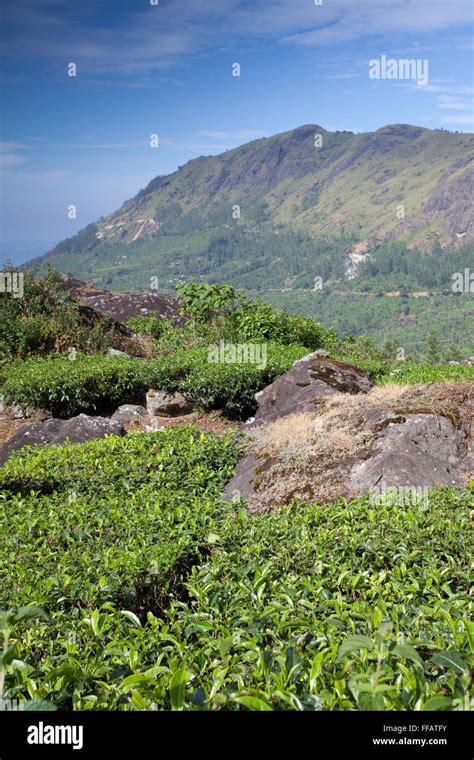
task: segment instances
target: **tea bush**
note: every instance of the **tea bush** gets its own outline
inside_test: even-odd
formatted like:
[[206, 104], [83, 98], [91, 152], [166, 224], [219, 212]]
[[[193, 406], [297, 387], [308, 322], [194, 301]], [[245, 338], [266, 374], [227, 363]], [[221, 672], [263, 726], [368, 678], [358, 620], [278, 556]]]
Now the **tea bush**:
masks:
[[149, 314], [147, 315], [135, 316], [127, 320], [127, 325], [134, 331], [144, 336], [150, 336], [155, 339], [159, 339], [167, 329], [172, 328], [170, 321], [156, 314]]
[[328, 505], [294, 503], [277, 514], [250, 516], [236, 504], [221, 504], [218, 495], [237, 458], [232, 440], [184, 428], [43, 450], [25, 449], [0, 471], [3, 503], [0, 520], [0, 599], [4, 607], [39, 606], [49, 616], [20, 620], [10, 635], [10, 654], [5, 663], [5, 698], [48, 701], [60, 708], [137, 710], [158, 709], [426, 710], [468, 709], [470, 678], [468, 666], [474, 646], [474, 627], [470, 621], [468, 558], [472, 541], [470, 514], [474, 505], [473, 491], [447, 488], [434, 489], [425, 505], [404, 505], [389, 499], [375, 507], [365, 498]]
[[206, 547], [206, 537], [215, 526], [216, 498], [232, 471], [237, 456], [232, 437], [217, 438], [214, 434], [205, 435], [194, 428], [180, 428], [163, 433], [131, 434], [83, 444], [25, 448], [0, 470], [0, 488], [2, 492], [2, 530], [8, 526], [3, 540], [1, 598], [14, 606], [31, 593], [48, 612], [54, 606], [67, 611], [73, 605], [85, 605], [127, 596], [130, 604], [139, 594], [137, 583], [148, 596], [163, 597], [179, 566], [194, 561]]
[[208, 348], [184, 349], [149, 360], [130, 359], [114, 356], [87, 356], [78, 354], [73, 362], [63, 356], [31, 359], [15, 362], [0, 371], [0, 388], [7, 403], [16, 402], [22, 406], [50, 410], [55, 416], [68, 417], [84, 412], [109, 411], [124, 403], [143, 403], [147, 389], [154, 387], [172, 392], [181, 391], [200, 406], [214, 409], [221, 408], [230, 416], [245, 417], [253, 413], [256, 407], [254, 394], [292, 366], [293, 362], [308, 353], [304, 346], [268, 344], [266, 368], [248, 364], [241, 365], [215, 364], [208, 363]]
[[[409, 362], [388, 362], [373, 359], [371, 360], [357, 360], [357, 366], [366, 369], [376, 384], [395, 383], [414, 385], [429, 383], [456, 382], [474, 382], [474, 366], [468, 365], [438, 365]], [[345, 360], [349, 361], [353, 358], [345, 356]]]
[[147, 388], [140, 372], [141, 368], [139, 360], [130, 360], [114, 356], [88, 356], [78, 354], [73, 362], [64, 356], [55, 356], [43, 358], [36, 357], [23, 361], [14, 362], [7, 367], [2, 368], [0, 380], [4, 397], [7, 403], [16, 402], [22, 406], [50, 410], [55, 416], [69, 417], [82, 412], [92, 412], [104, 406], [111, 408], [121, 403], [134, 400], [142, 396]]

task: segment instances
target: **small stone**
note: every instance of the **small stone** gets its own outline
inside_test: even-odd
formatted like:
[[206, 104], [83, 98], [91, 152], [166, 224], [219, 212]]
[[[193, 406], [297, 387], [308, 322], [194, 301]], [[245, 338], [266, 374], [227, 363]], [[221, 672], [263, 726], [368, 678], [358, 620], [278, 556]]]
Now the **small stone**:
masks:
[[111, 417], [111, 421], [116, 421], [121, 423], [130, 421], [139, 417], [146, 415], [146, 410], [144, 406], [138, 405], [125, 404], [119, 407], [114, 413]]
[[164, 391], [150, 389], [146, 396], [146, 409], [148, 414], [152, 416], [178, 416], [190, 413], [193, 409], [193, 405], [179, 392], [171, 393]]
[[121, 356], [125, 358], [131, 358], [129, 354], [120, 350], [109, 347], [107, 350], [107, 355], [116, 356]]

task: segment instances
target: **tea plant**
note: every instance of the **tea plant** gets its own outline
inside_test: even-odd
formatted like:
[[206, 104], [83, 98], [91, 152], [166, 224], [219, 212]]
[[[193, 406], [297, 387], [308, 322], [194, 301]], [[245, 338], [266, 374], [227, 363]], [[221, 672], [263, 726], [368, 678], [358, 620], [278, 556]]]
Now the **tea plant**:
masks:
[[22, 406], [50, 410], [55, 416], [70, 417], [81, 412], [92, 413], [112, 411], [119, 405], [125, 403], [143, 403], [148, 389], [154, 387], [172, 392], [181, 391], [202, 408], [222, 408], [229, 416], [248, 417], [256, 410], [255, 393], [273, 381], [277, 376], [291, 367], [294, 361], [307, 353], [307, 349], [297, 345], [281, 346], [269, 343], [266, 368], [250, 365], [209, 364], [207, 347], [192, 349], [183, 349], [149, 360], [130, 359], [113, 356], [86, 356], [78, 354], [73, 362], [66, 357], [33, 358], [26, 361], [14, 362], [0, 371], [0, 387], [7, 403], [16, 402]]
[[3, 491], [1, 519], [0, 596], [3, 606], [40, 605], [50, 616], [11, 632], [11, 643], [22, 666], [5, 670], [5, 694], [9, 698], [46, 700], [59, 708], [136, 710], [163, 709], [193, 710], [292, 709], [464, 710], [469, 708], [469, 664], [474, 647], [474, 630], [470, 618], [468, 559], [472, 542], [471, 514], [474, 501], [472, 490], [436, 488], [422, 507], [387, 501], [374, 508], [368, 498], [326, 505], [295, 503], [275, 514], [251, 516], [236, 504], [223, 504], [218, 496], [234, 465], [237, 453], [230, 436], [219, 438], [186, 428], [42, 450], [26, 448], [0, 471]]

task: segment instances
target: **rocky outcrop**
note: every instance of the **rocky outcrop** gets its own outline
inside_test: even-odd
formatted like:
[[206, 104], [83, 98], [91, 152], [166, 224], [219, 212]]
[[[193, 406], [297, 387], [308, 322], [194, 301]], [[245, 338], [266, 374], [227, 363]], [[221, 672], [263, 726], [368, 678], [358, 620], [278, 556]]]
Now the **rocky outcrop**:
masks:
[[368, 430], [376, 435], [370, 458], [353, 467], [348, 478], [349, 490], [359, 493], [364, 490], [382, 490], [387, 487], [405, 487], [420, 488], [446, 484], [451, 485], [459, 484], [461, 479], [460, 463], [465, 451], [466, 439], [464, 433], [456, 427], [449, 418], [432, 414], [409, 414], [399, 415], [386, 411], [382, 429], [380, 423], [373, 419], [367, 426]]
[[1, 467], [12, 453], [19, 450], [25, 446], [36, 445], [51, 445], [63, 443], [67, 441], [74, 443], [82, 443], [89, 440], [103, 438], [107, 435], [123, 436], [124, 430], [120, 422], [101, 417], [93, 417], [83, 414], [66, 420], [53, 418], [43, 421], [22, 426], [3, 446], [0, 450], [0, 465]]
[[117, 293], [92, 287], [78, 280], [71, 278], [65, 278], [65, 287], [72, 296], [80, 303], [83, 308], [88, 308], [101, 315], [107, 317], [116, 323], [122, 323], [131, 317], [155, 314], [169, 319], [175, 324], [183, 324], [184, 320], [179, 313], [179, 303], [175, 298], [167, 294], [159, 292], [151, 292], [135, 293], [131, 292]]
[[146, 411], [151, 416], [158, 416], [171, 417], [186, 414], [192, 411], [193, 406], [180, 392], [172, 393], [167, 393], [166, 391], [150, 389], [146, 395]]
[[345, 393], [366, 393], [372, 386], [368, 373], [352, 364], [328, 358], [321, 358], [317, 351], [297, 361], [289, 371], [279, 377], [270, 385], [256, 395], [258, 407], [253, 424], [259, 424], [280, 418], [290, 414], [313, 411], [327, 398], [336, 394]]
[[472, 444], [472, 423], [474, 407], [474, 385], [467, 383], [449, 383], [439, 385], [375, 387], [367, 393], [345, 393], [327, 394], [311, 411], [307, 411], [296, 390], [296, 413], [291, 413], [291, 396], [285, 400], [283, 416], [264, 419], [263, 424], [247, 426], [250, 436], [249, 445], [224, 493], [226, 500], [245, 498], [249, 511], [257, 513], [276, 509], [296, 498], [325, 504], [338, 498], [354, 498], [366, 492], [378, 497], [393, 489], [401, 489], [410, 493], [441, 485], [462, 485], [474, 478], [474, 456]]

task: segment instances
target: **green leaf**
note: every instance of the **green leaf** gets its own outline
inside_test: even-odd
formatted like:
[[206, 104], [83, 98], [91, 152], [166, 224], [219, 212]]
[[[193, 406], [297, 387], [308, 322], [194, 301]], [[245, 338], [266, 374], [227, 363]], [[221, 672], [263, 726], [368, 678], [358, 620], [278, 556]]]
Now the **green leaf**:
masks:
[[143, 711], [147, 709], [148, 705], [147, 701], [143, 697], [138, 691], [134, 691], [130, 697], [130, 703], [138, 710]]
[[473, 654], [474, 652], [474, 621], [471, 621], [464, 619], [463, 622], [467, 632], [469, 643], [470, 650]]
[[256, 697], [248, 696], [242, 696], [234, 699], [234, 701], [238, 703], [251, 710], [262, 711], [272, 711], [272, 707], [268, 703], [261, 699]]
[[173, 674], [170, 683], [170, 696], [171, 706], [173, 710], [182, 710], [185, 702], [185, 692], [187, 680], [187, 668], [183, 666]]
[[322, 671], [322, 664], [324, 656], [324, 652], [318, 652], [313, 659], [311, 668], [309, 681], [310, 689], [314, 688], [316, 682]]
[[444, 668], [453, 670], [462, 673], [468, 670], [468, 666], [457, 651], [453, 650], [446, 650], [448, 651], [438, 653], [431, 657], [430, 661]]
[[120, 613], [133, 623], [135, 627], [140, 628], [142, 628], [142, 625], [139, 619], [136, 614], [128, 610], [121, 610]]
[[422, 709], [424, 711], [451, 710], [452, 705], [452, 701], [450, 698], [441, 696], [436, 696], [429, 699], [424, 705]]
[[348, 654], [365, 649], [370, 651], [374, 650], [375, 646], [371, 639], [363, 635], [354, 635], [349, 637], [340, 645], [337, 657], [338, 662]]
[[18, 622], [22, 620], [27, 620], [36, 618], [40, 618], [44, 620], [48, 619], [46, 612], [41, 608], [37, 606], [25, 606], [20, 608], [14, 613], [13, 620], [14, 623]]
[[416, 650], [412, 646], [405, 644], [397, 644], [390, 652], [400, 657], [411, 661], [419, 666], [423, 668], [424, 667], [424, 663], [422, 659]]
[[119, 684], [118, 689], [121, 692], [125, 692], [140, 684], [149, 683], [151, 679], [147, 674], [139, 673], [137, 674], [133, 674], [127, 677]]

